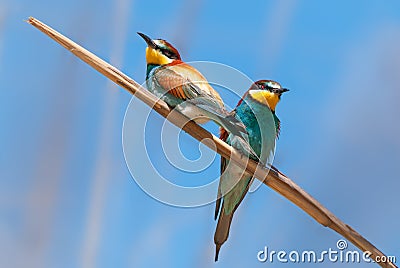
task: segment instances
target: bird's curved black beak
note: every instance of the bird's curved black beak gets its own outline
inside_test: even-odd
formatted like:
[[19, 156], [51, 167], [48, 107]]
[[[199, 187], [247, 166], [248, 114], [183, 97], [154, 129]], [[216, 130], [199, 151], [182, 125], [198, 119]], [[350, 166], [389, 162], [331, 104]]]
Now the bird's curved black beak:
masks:
[[149, 47], [155, 49], [157, 46], [151, 38], [144, 34], [139, 32], [136, 33], [143, 38]]
[[279, 90], [279, 94], [283, 94], [282, 93], [290, 91], [290, 90], [286, 88], [282, 88]]

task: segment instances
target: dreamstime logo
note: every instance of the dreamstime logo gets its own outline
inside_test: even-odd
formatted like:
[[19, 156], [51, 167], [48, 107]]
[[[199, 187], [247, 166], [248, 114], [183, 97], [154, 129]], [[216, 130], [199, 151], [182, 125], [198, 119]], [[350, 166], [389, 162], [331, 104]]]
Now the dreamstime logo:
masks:
[[348, 246], [347, 241], [343, 240], [344, 239], [340, 239], [338, 240], [336, 245], [339, 250], [343, 250], [347, 248]]
[[293, 250], [289, 252], [282, 250], [278, 251], [274, 250], [270, 250], [266, 245], [263, 250], [262, 250], [257, 253], [257, 260], [260, 262], [271, 262], [269, 263], [278, 262], [285, 263], [289, 262], [296, 263], [322, 263], [326, 261], [336, 263], [336, 262], [345, 263], [359, 263], [364, 262], [368, 263], [375, 262], [385, 262], [389, 261], [395, 263], [397, 258], [394, 256], [378, 256], [373, 260], [371, 259], [372, 253], [368, 251], [361, 253], [356, 250], [347, 250], [348, 244], [346, 240], [341, 239], [337, 241], [335, 249], [330, 248], [326, 250], [319, 252], [312, 250], [302, 250], [304, 251]]
[[[204, 144], [199, 144], [197, 148], [189, 148], [191, 153], [198, 149], [200, 156], [196, 159], [188, 159], [184, 154], [185, 144], [182, 144], [182, 130], [174, 126], [166, 120], [162, 123], [154, 116], [156, 112], [133, 96], [127, 108], [125, 115], [122, 134], [124, 154], [129, 171], [136, 182], [147, 194], [159, 201], [168, 204], [181, 207], [191, 207], [205, 205], [216, 200], [220, 173], [215, 171], [214, 177], [199, 185], [189, 186], [182, 183], [176, 178], [181, 178], [193, 184], [193, 176], [200, 172], [205, 173], [210, 166], [215, 161], [217, 154], [213, 151], [205, 148]], [[253, 81], [239, 71], [226, 65], [210, 62], [191, 62], [190, 65], [196, 68], [206, 77], [208, 81], [217, 91], [226, 95], [234, 95], [238, 101], [251, 85]], [[262, 183], [255, 180], [249, 192], [255, 191]], [[229, 184], [231, 188], [238, 182], [239, 176], [235, 182]], [[272, 164], [273, 156], [272, 154], [267, 163]], [[230, 107], [224, 107], [230, 112]], [[159, 98], [165, 97], [159, 94]], [[183, 105], [179, 104], [178, 109]], [[273, 117], [271, 112], [271, 121]]]

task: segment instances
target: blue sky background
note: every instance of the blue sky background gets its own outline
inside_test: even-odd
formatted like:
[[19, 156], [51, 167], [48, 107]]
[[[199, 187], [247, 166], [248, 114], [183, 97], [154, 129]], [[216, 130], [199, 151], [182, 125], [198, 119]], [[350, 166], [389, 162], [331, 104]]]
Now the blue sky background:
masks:
[[[0, 266], [5, 267], [149, 267], [156, 265], [167, 267], [255, 267], [259, 266], [280, 267], [287, 264], [258, 262], [255, 254], [266, 246], [274, 250], [324, 250], [335, 247], [340, 236], [329, 229], [322, 227], [301, 210], [267, 187], [263, 187], [246, 198], [236, 214], [228, 242], [222, 247], [219, 263], [214, 263], [214, 204], [193, 208], [177, 208], [160, 203], [143, 192], [131, 177], [124, 160], [121, 137], [124, 115], [131, 96], [23, 21], [30, 16], [40, 19], [119, 68], [139, 82], [144, 82], [145, 73], [144, 44], [136, 32], [141, 31], [151, 36], [166, 38], [178, 48], [185, 61], [203, 60], [224, 63], [240, 70], [253, 79], [272, 78], [292, 90], [284, 96], [276, 111], [282, 122], [282, 131], [277, 146], [275, 165], [345, 222], [353, 227], [385, 253], [400, 258], [400, 213], [398, 204], [400, 148], [399, 102], [400, 96], [400, 1], [248, 1], [240, 3], [229, 1], [76, 1], [19, 1], [1, 0], [0, 5], [0, 187]], [[197, 142], [183, 133], [182, 140], [185, 155], [193, 160], [199, 155]], [[217, 158], [205, 173], [184, 176], [180, 181], [203, 177], [205, 181], [220, 170]], [[366, 264], [340, 264], [324, 263], [324, 267], [365, 267]], [[234, 106], [239, 99], [229, 94], [222, 94], [228, 106]], [[149, 127], [156, 130], [164, 121], [155, 114]], [[159, 165], [160, 170], [173, 176], [175, 172], [167, 166]], [[160, 155], [159, 147], [149, 147], [149, 155]], [[159, 139], [156, 131], [150, 132], [149, 141]], [[208, 123], [207, 128], [217, 134], [217, 128]], [[138, 105], [138, 118], [145, 106]]]

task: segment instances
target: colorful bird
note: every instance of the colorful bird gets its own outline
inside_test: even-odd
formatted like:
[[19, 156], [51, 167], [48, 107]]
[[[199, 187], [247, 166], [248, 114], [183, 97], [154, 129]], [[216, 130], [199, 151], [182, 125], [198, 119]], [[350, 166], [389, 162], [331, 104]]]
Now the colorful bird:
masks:
[[182, 61], [179, 53], [171, 44], [164, 40], [151, 38], [142, 33], [138, 33], [146, 42], [148, 46], [146, 49], [146, 58], [147, 66], [146, 81], [147, 89], [167, 103], [171, 108], [175, 108], [189, 118], [197, 123], [202, 124], [207, 122], [211, 119], [229, 132], [238, 135], [246, 134], [243, 124], [232, 115], [224, 108], [224, 104], [220, 96], [209, 84], [204, 76], [196, 69]]
[[[240, 151], [249, 157], [264, 164], [270, 165], [272, 160], [275, 148], [275, 142], [278, 137], [280, 129], [280, 122], [275, 113], [276, 106], [280, 99], [282, 93], [288, 91], [288, 89], [282, 88], [280, 84], [271, 80], [261, 80], [254, 83], [244, 95], [232, 113], [235, 117], [243, 122], [248, 133], [248, 137], [252, 152], [243, 147], [243, 143], [233, 133], [229, 133], [221, 127], [220, 138]], [[219, 216], [214, 238], [216, 249], [215, 261], [217, 261], [220, 249], [223, 243], [227, 240], [233, 215], [243, 199], [249, 188], [253, 179], [251, 175], [236, 165], [225, 158], [221, 158], [221, 174], [215, 212], [215, 219]]]

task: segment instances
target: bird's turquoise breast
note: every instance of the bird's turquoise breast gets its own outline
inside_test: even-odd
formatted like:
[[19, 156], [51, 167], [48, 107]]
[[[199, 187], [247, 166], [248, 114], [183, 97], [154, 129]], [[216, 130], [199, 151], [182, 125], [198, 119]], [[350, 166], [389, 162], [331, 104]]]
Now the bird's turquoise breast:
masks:
[[[250, 98], [246, 97], [237, 107], [236, 110], [235, 117], [243, 122], [248, 133], [249, 143], [252, 149], [257, 156], [248, 156], [254, 160], [258, 160], [262, 163], [271, 165], [275, 148], [275, 143], [277, 128], [276, 120], [278, 120], [268, 107]], [[220, 186], [221, 192], [224, 196], [224, 213], [227, 214], [233, 213], [236, 207], [240, 202], [252, 177], [249, 173], [243, 173], [243, 169], [235, 165], [229, 165], [229, 160], [227, 160], [226, 169], [221, 175]], [[227, 139], [227, 143], [242, 151], [244, 154], [248, 155], [248, 150], [244, 147], [243, 143], [238, 141], [234, 135], [230, 134]]]
[[156, 68], [161, 66], [159, 65], [151, 64], [147, 64], [146, 77], [146, 81], [152, 74], [152, 73], [155, 69]]
[[250, 145], [259, 158], [262, 163], [269, 163], [272, 159], [275, 148], [275, 142], [277, 134], [277, 127], [276, 120], [278, 120], [268, 107], [249, 98], [245, 98], [243, 102], [236, 108], [236, 117], [242, 121], [248, 132]]

